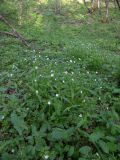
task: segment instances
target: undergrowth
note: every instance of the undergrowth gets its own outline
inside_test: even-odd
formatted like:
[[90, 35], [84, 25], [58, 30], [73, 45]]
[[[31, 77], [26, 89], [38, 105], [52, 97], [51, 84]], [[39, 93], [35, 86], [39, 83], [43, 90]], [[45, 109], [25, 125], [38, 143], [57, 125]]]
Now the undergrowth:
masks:
[[[120, 25], [120, 21], [115, 21], [108, 24], [103, 24], [94, 16], [94, 21], [89, 24], [86, 23], [89, 17], [85, 17], [84, 22], [80, 25], [75, 25], [76, 21], [73, 23], [63, 23], [65, 20], [63, 16], [55, 16], [47, 14], [43, 14], [41, 17], [37, 16], [34, 23], [24, 24], [23, 28], [18, 28], [23, 34], [28, 36], [29, 39], [35, 39], [34, 45], [35, 49], [28, 49], [21, 45], [20, 42], [9, 37], [1, 36], [0, 43], [0, 57], [1, 61], [0, 66], [0, 140], [0, 151], [1, 159], [5, 160], [16, 159], [28, 160], [28, 159], [73, 160], [120, 160], [120, 73], [120, 55], [119, 57], [120, 40], [117, 33]], [[119, 15], [114, 13], [114, 17]]]

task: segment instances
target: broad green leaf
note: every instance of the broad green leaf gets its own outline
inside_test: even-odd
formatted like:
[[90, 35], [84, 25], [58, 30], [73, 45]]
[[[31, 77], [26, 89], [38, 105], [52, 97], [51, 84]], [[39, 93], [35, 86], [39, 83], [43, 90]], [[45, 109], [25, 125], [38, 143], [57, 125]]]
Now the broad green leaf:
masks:
[[53, 139], [56, 140], [68, 139], [67, 138], [67, 131], [63, 129], [57, 128], [55, 128], [52, 132], [51, 134]]
[[57, 140], [64, 140], [62, 139], [66, 140], [73, 134], [74, 128], [67, 129], [67, 130], [59, 128], [54, 128], [51, 134], [52, 138], [52, 139]]
[[98, 143], [100, 147], [105, 153], [109, 153], [109, 146], [107, 145], [108, 144], [103, 141], [101, 139]]
[[104, 134], [101, 132], [95, 132], [91, 134], [89, 138], [91, 142], [96, 142], [103, 137], [104, 137]]
[[71, 157], [73, 155], [74, 151], [74, 146], [71, 146], [69, 150], [68, 155], [69, 156]]
[[117, 151], [117, 144], [110, 142], [108, 142], [107, 145], [108, 146], [110, 151], [113, 152]]
[[92, 149], [88, 146], [84, 146], [80, 148], [79, 151], [81, 153], [85, 155], [88, 155], [91, 150]]
[[15, 113], [12, 113], [11, 116], [11, 121], [14, 127], [18, 132], [21, 136], [23, 132], [26, 128], [27, 131], [27, 127], [25, 121], [24, 123], [24, 119], [19, 116]]

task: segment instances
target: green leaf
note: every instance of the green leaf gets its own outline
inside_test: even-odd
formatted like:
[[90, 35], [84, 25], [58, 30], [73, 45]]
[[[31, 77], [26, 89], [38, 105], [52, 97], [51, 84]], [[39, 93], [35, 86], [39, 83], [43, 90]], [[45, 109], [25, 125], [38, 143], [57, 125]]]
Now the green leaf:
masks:
[[100, 138], [104, 137], [104, 134], [101, 132], [95, 132], [91, 134], [89, 138], [91, 142], [97, 142]]
[[103, 142], [105, 141], [100, 140], [98, 143], [100, 147], [103, 151], [103, 152], [108, 153], [109, 153], [109, 148], [107, 144], [108, 143]]
[[91, 147], [87, 146], [84, 146], [80, 148], [79, 151], [81, 153], [85, 155], [88, 155], [91, 150]]
[[66, 130], [58, 128], [56, 128], [52, 131], [51, 135], [54, 140], [58, 140], [67, 139], [67, 134]]
[[68, 155], [69, 156], [71, 157], [73, 155], [74, 151], [74, 146], [71, 146], [69, 150]]
[[52, 139], [55, 140], [68, 140], [71, 135], [73, 134], [74, 128], [67, 129], [67, 130], [59, 128], [54, 128], [51, 134]]
[[25, 128], [27, 131], [27, 127], [25, 121], [24, 123], [24, 119], [19, 116], [15, 113], [12, 113], [11, 116], [11, 121], [14, 127], [18, 132], [21, 136]]

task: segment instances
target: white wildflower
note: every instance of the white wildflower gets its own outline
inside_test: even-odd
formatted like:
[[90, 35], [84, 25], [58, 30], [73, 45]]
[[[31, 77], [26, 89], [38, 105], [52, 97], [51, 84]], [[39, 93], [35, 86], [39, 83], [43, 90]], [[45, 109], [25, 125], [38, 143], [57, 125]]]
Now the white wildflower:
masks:
[[48, 105], [51, 105], [51, 101], [48, 101]]
[[70, 63], [72, 63], [72, 60], [70, 60]]
[[16, 150], [12, 149], [11, 152], [14, 153], [14, 151]]
[[36, 92], [37, 95], [39, 93], [37, 89]]
[[44, 158], [47, 159], [50, 157], [47, 155], [45, 155]]
[[87, 71], [87, 74], [89, 74], [89, 71]]
[[71, 72], [72, 76], [74, 73], [75, 72]]
[[81, 89], [80, 93], [82, 94], [83, 92]]
[[84, 116], [81, 114], [79, 114], [79, 117], [82, 118]]
[[97, 81], [95, 78], [95, 83]]
[[97, 156], [100, 156], [98, 155], [100, 154], [96, 153]]
[[66, 71], [63, 73], [68, 74], [68, 72]]
[[99, 97], [99, 100], [101, 100], [101, 97]]
[[14, 74], [10, 74], [10, 77], [14, 76], [12, 75]]
[[83, 102], [85, 103], [86, 102], [84, 98]]
[[74, 62], [75, 64], [75, 61]]
[[56, 94], [56, 97], [59, 97], [59, 94]]
[[46, 59], [49, 60], [49, 58]]
[[1, 119], [2, 121], [5, 117], [3, 114], [1, 117]]
[[98, 74], [97, 70], [96, 73], [97, 74]]
[[65, 83], [64, 79], [62, 82]]
[[38, 66], [35, 66], [36, 71], [38, 68]]
[[52, 72], [51, 77], [54, 77], [54, 74]]
[[73, 77], [72, 80], [73, 81], [74, 81]]
[[35, 82], [37, 82], [36, 78], [34, 81]]

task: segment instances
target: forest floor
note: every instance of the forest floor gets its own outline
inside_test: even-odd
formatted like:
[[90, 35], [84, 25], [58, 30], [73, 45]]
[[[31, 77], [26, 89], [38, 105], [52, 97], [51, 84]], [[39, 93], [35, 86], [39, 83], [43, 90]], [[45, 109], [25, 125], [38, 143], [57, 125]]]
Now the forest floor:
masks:
[[[71, 10], [69, 14], [57, 15], [41, 13], [35, 17], [29, 22], [21, 27], [16, 27], [18, 31], [28, 38], [33, 48], [32, 50], [22, 45], [21, 42], [11, 37], [1, 36], [0, 41], [0, 60], [1, 58], [0, 68], [0, 151], [1, 159], [19, 159], [26, 160], [30, 159], [71, 160], [109, 160], [120, 160], [120, 73], [120, 25], [119, 12], [115, 11], [111, 11], [111, 18], [109, 23], [102, 23], [96, 12], [92, 17], [75, 12]], [[0, 28], [6, 30], [1, 23]]]

